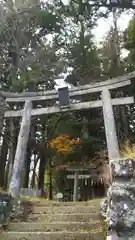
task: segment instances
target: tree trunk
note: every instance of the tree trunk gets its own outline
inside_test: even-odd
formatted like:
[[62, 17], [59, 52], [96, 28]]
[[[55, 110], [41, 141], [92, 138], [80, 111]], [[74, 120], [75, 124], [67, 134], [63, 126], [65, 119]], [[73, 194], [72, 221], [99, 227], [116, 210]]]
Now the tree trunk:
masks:
[[[116, 117], [115, 115], [117, 129], [118, 141], [119, 143], [125, 139], [128, 135], [128, 127], [127, 120], [125, 112], [125, 106], [117, 106], [113, 108], [115, 109], [114, 110]], [[115, 8], [113, 11], [114, 33], [115, 33], [114, 38], [114, 46], [116, 58], [115, 68], [115, 72], [116, 76], [117, 76], [123, 73], [123, 72], [120, 59], [120, 45], [119, 41], [118, 28], [117, 23], [118, 19], [117, 15], [117, 11]], [[123, 93], [122, 92], [118, 92], [116, 96], [117, 97], [123, 97]]]
[[[4, 134], [4, 137], [2, 146], [0, 146], [1, 150], [0, 148], [0, 167], [1, 171], [0, 176], [0, 187], [3, 187], [4, 185], [4, 176], [6, 161], [8, 150], [6, 135], [7, 135], [7, 127]], [[6, 106], [5, 100], [1, 95], [0, 98], [0, 138], [3, 130], [4, 117]], [[5, 142], [5, 146], [4, 144]], [[6, 122], [7, 124], [7, 121]]]
[[8, 120], [6, 120], [6, 124], [3, 138], [3, 142], [1, 147], [0, 160], [0, 187], [4, 188], [2, 187], [4, 187], [5, 171], [6, 164], [7, 160], [8, 148], [8, 143], [9, 131], [8, 124]]
[[[126, 115], [126, 107], [124, 106], [115, 106], [115, 114], [116, 124], [118, 139], [118, 140], [120, 144], [122, 140], [123, 142], [128, 136], [129, 131], [128, 122]], [[118, 92], [116, 95], [117, 99], [119, 97], [123, 97], [123, 92]]]
[[38, 162], [34, 163], [34, 165], [32, 177], [31, 184], [31, 188], [35, 188], [35, 183], [36, 169], [37, 163]]
[[44, 179], [45, 171], [46, 163], [46, 159], [47, 143], [47, 129], [46, 122], [43, 117], [42, 121], [43, 119], [42, 126], [42, 140], [41, 144], [40, 157], [39, 175], [38, 182], [38, 188], [41, 189], [42, 195], [44, 195]]
[[49, 200], [52, 200], [53, 197], [52, 194], [53, 187], [51, 186], [53, 185], [52, 182], [52, 169], [50, 165], [49, 176]]
[[10, 119], [9, 130], [9, 138], [10, 136], [9, 145], [9, 149], [8, 160], [5, 176], [5, 183], [4, 188], [7, 189], [10, 183], [12, 172], [13, 167], [14, 153], [14, 148], [15, 144], [14, 139], [15, 141], [14, 136], [14, 124], [13, 119]]
[[5, 98], [4, 100], [4, 98], [0, 96], [0, 137], [3, 129], [4, 116], [6, 108]]
[[[127, 116], [126, 113], [127, 111], [126, 106], [121, 106], [120, 109], [120, 121], [122, 125], [122, 138], [123, 140], [127, 139], [129, 133], [129, 129]], [[123, 92], [120, 92], [120, 97], [123, 97]]]
[[39, 178], [38, 184], [38, 188], [41, 189], [42, 195], [44, 195], [44, 177], [46, 162], [46, 158], [44, 153], [45, 152], [41, 153], [40, 161], [39, 172], [39, 176], [38, 180]]
[[83, 117], [82, 124], [83, 122], [82, 131], [82, 136], [84, 140], [88, 140], [89, 136], [88, 127], [88, 120], [84, 115]]

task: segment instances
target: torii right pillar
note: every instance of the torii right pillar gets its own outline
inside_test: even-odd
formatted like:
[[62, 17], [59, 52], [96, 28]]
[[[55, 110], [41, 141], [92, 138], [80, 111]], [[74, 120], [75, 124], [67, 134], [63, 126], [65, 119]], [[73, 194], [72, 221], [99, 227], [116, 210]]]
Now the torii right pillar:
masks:
[[135, 161], [128, 159], [121, 159], [120, 155], [119, 148], [116, 131], [115, 122], [112, 104], [111, 99], [111, 95], [109, 91], [105, 89], [101, 94], [102, 98], [103, 110], [104, 121], [106, 137], [108, 152], [110, 163], [110, 170], [112, 178], [112, 183], [108, 190], [107, 198], [108, 202], [108, 208], [106, 213], [108, 222], [108, 239], [115, 240], [121, 239], [122, 240], [135, 240]]

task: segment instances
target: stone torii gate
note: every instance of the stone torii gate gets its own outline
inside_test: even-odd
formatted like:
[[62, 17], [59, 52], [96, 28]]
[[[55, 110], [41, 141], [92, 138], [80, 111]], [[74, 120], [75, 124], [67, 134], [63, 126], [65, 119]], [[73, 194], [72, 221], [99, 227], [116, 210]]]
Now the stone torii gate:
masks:
[[53, 106], [42, 108], [32, 108], [32, 102], [36, 101], [59, 100], [60, 94], [55, 90], [48, 91], [44, 92], [26, 92], [20, 93], [0, 92], [1, 96], [1, 107], [3, 104], [3, 98], [5, 98], [7, 104], [14, 103], [19, 103], [25, 102], [24, 109], [20, 110], [10, 110], [10, 106], [5, 112], [4, 117], [7, 118], [16, 118], [21, 117], [22, 119], [17, 145], [14, 163], [11, 180], [9, 188], [9, 193], [14, 197], [19, 196], [20, 186], [20, 178], [23, 167], [26, 150], [30, 128], [31, 120], [31, 116], [47, 115], [49, 114], [65, 112], [72, 111], [76, 111], [86, 109], [102, 107], [103, 109], [103, 113], [105, 129], [107, 144], [109, 159], [111, 160], [116, 159], [114, 160], [120, 159], [119, 147], [118, 144], [114, 117], [113, 108], [114, 105], [125, 105], [134, 103], [134, 97], [111, 98], [111, 90], [127, 86], [131, 84], [131, 79], [135, 77], [135, 72], [132, 73], [116, 78], [102, 82], [98, 82], [83, 86], [73, 87], [69, 90], [69, 95], [70, 99], [75, 99], [76, 97], [94, 93], [99, 93], [102, 99], [99, 100], [86, 102], [70, 103], [65, 106], [51, 105]]
[[[96, 171], [93, 171], [94, 174], [86, 174], [82, 173], [84, 174], [79, 174], [79, 172], [86, 171], [90, 170], [89, 169], [85, 167], [86, 168], [74, 167], [76, 168], [68, 167], [67, 166], [66, 171], [70, 173], [67, 176], [67, 179], [71, 179], [74, 180], [73, 196], [73, 201], [76, 202], [78, 201], [78, 180], [81, 179], [90, 179], [90, 178], [94, 176], [92, 175], [96, 176]], [[72, 171], [73, 173], [72, 175], [71, 173]]]

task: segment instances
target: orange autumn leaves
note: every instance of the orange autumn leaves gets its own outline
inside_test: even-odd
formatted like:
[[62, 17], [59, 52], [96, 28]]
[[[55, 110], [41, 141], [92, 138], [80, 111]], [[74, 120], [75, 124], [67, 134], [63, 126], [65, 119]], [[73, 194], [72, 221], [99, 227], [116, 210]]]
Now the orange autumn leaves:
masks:
[[72, 151], [74, 146], [80, 143], [80, 139], [69, 139], [71, 138], [67, 135], [62, 135], [60, 136], [59, 136], [51, 140], [48, 145], [50, 146], [48, 147], [55, 149], [57, 152], [62, 153], [67, 153]]

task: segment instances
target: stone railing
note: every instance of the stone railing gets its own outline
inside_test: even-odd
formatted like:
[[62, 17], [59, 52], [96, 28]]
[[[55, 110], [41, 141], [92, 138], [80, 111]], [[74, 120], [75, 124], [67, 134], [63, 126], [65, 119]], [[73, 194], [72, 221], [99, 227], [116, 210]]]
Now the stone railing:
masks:
[[10, 221], [14, 221], [14, 219], [21, 221], [27, 221], [29, 212], [33, 211], [32, 210], [32, 205], [30, 201], [27, 198], [25, 199], [26, 196], [30, 196], [34, 197], [41, 196], [41, 192], [40, 190], [28, 189], [21, 189], [22, 198], [12, 198], [8, 193], [4, 192], [0, 192], [0, 228], [6, 229], [5, 228], [8, 224]]
[[10, 215], [11, 209], [12, 208], [11, 205], [11, 197], [7, 194], [9, 193], [1, 192], [0, 193], [0, 228], [5, 226], [6, 224], [7, 226], [7, 222]]
[[120, 240], [118, 239], [127, 240], [135, 240], [135, 161], [130, 159], [125, 159], [127, 160], [113, 161], [111, 162], [112, 174], [113, 177], [112, 182], [108, 190], [107, 198], [104, 202], [101, 207], [101, 214], [105, 214], [107, 218], [108, 226], [108, 239], [115, 240]]
[[22, 188], [21, 187], [19, 196], [20, 197], [13, 199], [13, 203], [14, 202], [11, 214], [11, 220], [15, 221], [14, 220], [14, 219], [25, 222], [27, 222], [29, 213], [32, 211], [33, 205], [31, 201], [32, 198], [37, 197], [35, 198], [41, 197], [41, 190], [35, 189], [26, 188]]

